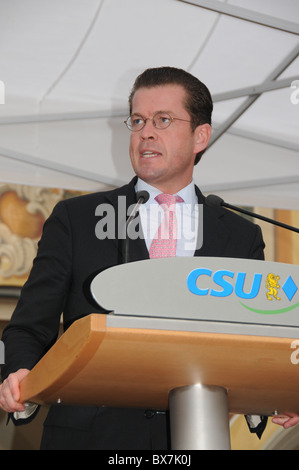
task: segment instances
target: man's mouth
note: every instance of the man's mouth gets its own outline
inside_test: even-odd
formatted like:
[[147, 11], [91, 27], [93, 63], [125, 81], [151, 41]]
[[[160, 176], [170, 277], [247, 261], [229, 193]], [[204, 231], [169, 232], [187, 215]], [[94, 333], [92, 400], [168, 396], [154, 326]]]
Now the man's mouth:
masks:
[[148, 158], [157, 157], [161, 155], [159, 152], [151, 151], [146, 151], [141, 153], [141, 157], [146, 158]]

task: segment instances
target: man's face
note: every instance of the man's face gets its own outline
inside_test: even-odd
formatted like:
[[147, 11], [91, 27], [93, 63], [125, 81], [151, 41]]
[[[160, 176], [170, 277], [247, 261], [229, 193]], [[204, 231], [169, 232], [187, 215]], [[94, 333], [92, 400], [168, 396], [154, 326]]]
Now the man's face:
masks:
[[[130, 145], [130, 157], [135, 174], [148, 183], [156, 187], [163, 192], [174, 194], [191, 182], [193, 171], [195, 155], [206, 147], [208, 141], [204, 143], [201, 134], [202, 128], [211, 127], [207, 125], [198, 126], [193, 133], [189, 122], [174, 120], [167, 129], [157, 129], [154, 125], [152, 120], [147, 120], [144, 128], [136, 132], [131, 132]], [[190, 117], [184, 106], [185, 90], [181, 85], [167, 85], [148, 88], [139, 88], [134, 95], [132, 103], [132, 114], [136, 114], [145, 118], [151, 118], [158, 111], [164, 111], [172, 117], [191, 121]]]

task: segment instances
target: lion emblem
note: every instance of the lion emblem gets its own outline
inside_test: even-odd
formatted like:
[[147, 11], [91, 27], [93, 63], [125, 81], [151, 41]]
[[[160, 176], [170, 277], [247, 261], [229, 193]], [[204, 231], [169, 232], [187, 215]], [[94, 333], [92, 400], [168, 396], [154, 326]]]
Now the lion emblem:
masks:
[[266, 280], [266, 286], [268, 290], [267, 294], [266, 292], [267, 298], [270, 301], [274, 299], [278, 300], [282, 300], [278, 297], [278, 290], [280, 286], [278, 283], [278, 282], [280, 278], [279, 276], [275, 276], [273, 273], [269, 273]]

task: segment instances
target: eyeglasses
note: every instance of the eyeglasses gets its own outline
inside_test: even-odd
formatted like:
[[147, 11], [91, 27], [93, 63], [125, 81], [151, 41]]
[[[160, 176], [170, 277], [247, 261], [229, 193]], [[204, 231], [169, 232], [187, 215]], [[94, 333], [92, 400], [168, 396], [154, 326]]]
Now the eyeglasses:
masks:
[[147, 120], [151, 120], [154, 126], [158, 129], [165, 129], [169, 127], [173, 121], [178, 120], [187, 122], [191, 122], [191, 121], [183, 119], [172, 117], [167, 113], [158, 111], [154, 114], [152, 118], [145, 118], [138, 114], [134, 114], [128, 117], [124, 122], [129, 130], [134, 132], [139, 131], [145, 127]]

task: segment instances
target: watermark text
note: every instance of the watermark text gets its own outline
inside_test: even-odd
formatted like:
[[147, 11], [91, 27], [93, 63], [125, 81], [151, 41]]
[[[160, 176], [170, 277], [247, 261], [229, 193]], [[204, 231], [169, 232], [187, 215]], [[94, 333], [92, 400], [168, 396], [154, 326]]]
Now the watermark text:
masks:
[[[99, 218], [95, 227], [95, 235], [99, 240], [110, 239], [114, 240], [117, 239], [123, 240], [127, 238], [131, 240], [142, 239], [149, 239], [151, 240], [157, 236], [157, 231], [165, 216], [163, 208], [154, 204], [150, 205], [142, 218], [142, 224], [140, 217], [135, 217], [127, 228], [126, 223], [127, 218], [131, 214], [134, 208], [134, 204], [126, 208], [126, 196], [119, 196], [117, 208], [110, 204], [106, 203], [98, 205], [95, 211], [95, 216]], [[203, 243], [203, 204], [196, 204], [193, 208], [188, 204], [178, 204], [175, 211], [177, 223], [177, 228], [174, 238], [178, 240], [184, 240], [185, 248], [189, 250], [189, 245], [200, 249]], [[169, 239], [170, 235], [168, 227], [160, 231], [160, 239]]]
[[5, 104], [5, 86], [4, 82], [0, 80], [0, 104]]
[[0, 342], [0, 364], [5, 364], [5, 347], [3, 342], [1, 340]]
[[299, 340], [293, 340], [291, 344], [291, 349], [295, 349], [291, 354], [291, 363], [295, 365], [299, 364]]
[[298, 80], [294, 80], [291, 84], [291, 88], [295, 90], [293, 91], [292, 92], [290, 98], [292, 104], [299, 104], [299, 78]]

